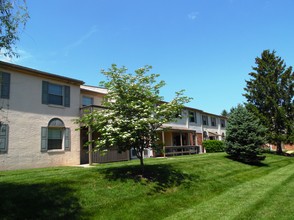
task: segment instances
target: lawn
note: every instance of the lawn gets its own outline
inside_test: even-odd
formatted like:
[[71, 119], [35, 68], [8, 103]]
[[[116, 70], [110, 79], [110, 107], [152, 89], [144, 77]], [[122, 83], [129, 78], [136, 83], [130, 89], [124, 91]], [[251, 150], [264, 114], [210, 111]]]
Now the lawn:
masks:
[[145, 160], [146, 165], [144, 178], [139, 173], [138, 160], [125, 162], [99, 165], [92, 168], [70, 167], [64, 167], [0, 172], [0, 219], [153, 219], [293, 219], [294, 207], [293, 203], [294, 187], [294, 158], [272, 155], [268, 154], [263, 164], [256, 166], [244, 164], [228, 159], [224, 153], [186, 156], [158, 159], [149, 159]]

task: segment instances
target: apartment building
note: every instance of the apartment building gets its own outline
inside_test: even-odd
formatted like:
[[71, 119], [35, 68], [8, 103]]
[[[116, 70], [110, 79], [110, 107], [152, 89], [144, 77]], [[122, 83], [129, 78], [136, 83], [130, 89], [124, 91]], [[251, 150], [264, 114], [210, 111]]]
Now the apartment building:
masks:
[[[70, 165], [77, 165], [89, 162], [88, 148], [83, 145], [90, 139], [95, 137], [96, 133], [90, 137], [87, 129], [79, 127], [75, 122], [81, 115], [96, 110], [103, 109], [102, 100], [108, 90], [93, 86], [86, 86], [83, 81], [49, 73], [0, 61], [0, 170], [6, 170]], [[202, 141], [206, 139], [217, 139], [222, 140], [225, 134], [226, 118], [221, 116], [210, 114], [197, 109], [187, 107], [183, 109], [181, 117], [177, 121], [164, 124], [158, 132], [162, 148], [157, 151], [146, 149], [146, 157], [157, 156], [168, 156], [201, 153], [205, 151], [202, 147]], [[135, 154], [131, 151], [120, 153], [113, 149], [102, 156], [98, 153], [93, 153], [91, 157], [94, 163], [99, 163], [133, 159]]]
[[187, 107], [185, 107], [182, 111], [180, 116], [175, 122], [171, 122], [163, 125], [160, 139], [163, 144], [164, 156], [175, 155], [181, 155], [195, 153], [204, 153], [206, 149], [202, 148], [202, 144], [203, 140], [223, 140], [225, 136], [226, 121], [226, 117], [221, 116], [208, 113], [198, 109]]
[[79, 117], [80, 101], [80, 87], [83, 83], [82, 81], [48, 73], [16, 65], [0, 62], [0, 67], [1, 89], [0, 102], [1, 106], [0, 119], [1, 123], [0, 130], [0, 170], [18, 169], [80, 164], [80, 135], [75, 131], [79, 126], [73, 122]]

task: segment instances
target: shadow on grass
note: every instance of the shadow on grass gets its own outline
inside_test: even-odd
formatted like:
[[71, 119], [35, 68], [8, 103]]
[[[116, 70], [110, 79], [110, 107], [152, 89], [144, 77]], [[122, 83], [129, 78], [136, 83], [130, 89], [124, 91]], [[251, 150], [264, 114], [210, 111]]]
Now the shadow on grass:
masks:
[[[229, 155], [225, 156], [227, 158], [231, 160], [239, 162], [244, 164], [260, 167], [265, 167], [269, 166], [269, 165], [262, 162], [260, 161], [262, 160], [254, 160], [248, 161], [244, 160], [231, 156], [227, 156]], [[265, 159], [265, 155], [264, 158], [261, 159], [263, 160]]]
[[55, 183], [47, 184], [49, 183], [39, 184], [20, 184], [0, 183], [0, 196], [1, 200], [0, 205], [0, 219], [85, 219], [84, 217], [86, 213], [83, 213], [77, 197], [74, 196], [75, 191], [67, 186], [67, 183]]
[[144, 172], [142, 175], [142, 170], [140, 165], [127, 166], [111, 168], [107, 168], [99, 172], [103, 173], [108, 180], [115, 180], [115, 181], [119, 180], [124, 182], [131, 179], [141, 184], [150, 184], [154, 183], [153, 193], [158, 193], [167, 191], [170, 188], [184, 184], [187, 187], [189, 187], [189, 183], [191, 183], [191, 181], [195, 181], [199, 180], [199, 176], [196, 175], [186, 174], [180, 171], [176, 170], [170, 165], [164, 164], [158, 165], [144, 165]]

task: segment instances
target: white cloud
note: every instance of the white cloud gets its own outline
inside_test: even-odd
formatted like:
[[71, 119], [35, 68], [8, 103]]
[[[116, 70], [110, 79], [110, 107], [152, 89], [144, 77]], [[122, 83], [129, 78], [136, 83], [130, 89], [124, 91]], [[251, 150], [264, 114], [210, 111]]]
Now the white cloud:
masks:
[[199, 12], [192, 12], [188, 14], [188, 18], [191, 20], [195, 20], [199, 15]]
[[97, 27], [95, 24], [87, 33], [80, 37], [80, 39], [79, 39], [73, 43], [69, 45], [64, 49], [65, 55], [66, 56], [68, 55], [70, 51], [84, 43], [87, 39], [89, 39], [92, 35], [98, 31]]

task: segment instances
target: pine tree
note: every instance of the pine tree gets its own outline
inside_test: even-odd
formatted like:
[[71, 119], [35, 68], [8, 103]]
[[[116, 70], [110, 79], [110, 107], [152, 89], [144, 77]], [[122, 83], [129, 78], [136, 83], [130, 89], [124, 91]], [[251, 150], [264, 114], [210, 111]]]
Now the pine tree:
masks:
[[259, 119], [252, 113], [247, 110], [244, 106], [240, 105], [233, 109], [229, 118], [227, 128], [226, 130], [225, 151], [231, 156], [235, 159], [250, 163], [258, 162], [266, 157], [260, 157], [261, 151], [261, 147], [265, 142], [265, 136], [266, 128], [261, 124]]
[[229, 112], [228, 114], [227, 110], [224, 109], [221, 113], [222, 116], [227, 117], [229, 116]]
[[291, 66], [287, 68], [282, 59], [275, 55], [275, 51], [270, 52], [269, 50], [262, 51], [261, 58], [257, 57], [255, 61], [257, 66], [252, 68], [254, 72], [248, 73], [252, 78], [248, 81], [246, 81], [247, 85], [245, 89], [247, 93], [243, 95], [247, 98], [247, 108], [257, 116], [268, 130], [267, 137], [268, 142], [277, 146], [277, 153], [282, 153], [282, 143], [292, 143], [294, 140], [294, 97], [293, 99], [294, 91], [294, 74]]

